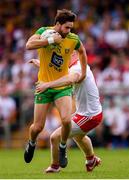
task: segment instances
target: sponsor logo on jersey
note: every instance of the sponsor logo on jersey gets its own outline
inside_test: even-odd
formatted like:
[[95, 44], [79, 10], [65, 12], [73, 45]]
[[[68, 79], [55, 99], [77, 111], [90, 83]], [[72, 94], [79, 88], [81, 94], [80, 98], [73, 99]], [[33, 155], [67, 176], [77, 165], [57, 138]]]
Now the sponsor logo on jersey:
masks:
[[51, 63], [49, 63], [49, 67], [53, 67], [54, 65], [54, 69], [60, 72], [62, 71], [61, 66], [62, 65], [64, 60], [63, 60], [62, 56], [59, 55], [54, 52], [53, 52], [51, 60]]

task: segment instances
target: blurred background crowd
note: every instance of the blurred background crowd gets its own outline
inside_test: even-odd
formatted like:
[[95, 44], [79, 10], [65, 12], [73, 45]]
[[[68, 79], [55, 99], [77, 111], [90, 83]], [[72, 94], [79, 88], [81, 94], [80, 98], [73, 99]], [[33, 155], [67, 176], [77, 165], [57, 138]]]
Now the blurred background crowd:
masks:
[[[99, 88], [101, 100], [103, 106], [104, 120], [102, 124], [88, 135], [92, 138], [94, 146], [99, 146], [109, 148], [125, 148], [129, 147], [129, 1], [125, 0], [68, 0], [59, 1], [61, 0], [33, 0], [29, 1], [23, 0], [0, 0], [0, 147], [22, 147], [28, 136], [28, 128], [33, 118], [33, 104], [35, 81], [36, 83], [38, 69], [27, 62], [32, 58], [37, 58], [37, 54], [36, 51], [27, 51], [25, 48], [26, 41], [39, 27], [53, 25], [55, 16], [57, 9], [70, 9], [77, 14], [77, 21], [75, 24], [74, 32], [77, 33], [84, 44], [88, 57], [88, 62], [94, 74], [98, 88]], [[56, 109], [52, 106], [48, 114], [45, 130], [39, 136], [39, 147], [49, 147], [49, 137], [52, 131], [58, 127], [60, 123], [60, 119]], [[73, 141], [69, 144], [74, 146]]]

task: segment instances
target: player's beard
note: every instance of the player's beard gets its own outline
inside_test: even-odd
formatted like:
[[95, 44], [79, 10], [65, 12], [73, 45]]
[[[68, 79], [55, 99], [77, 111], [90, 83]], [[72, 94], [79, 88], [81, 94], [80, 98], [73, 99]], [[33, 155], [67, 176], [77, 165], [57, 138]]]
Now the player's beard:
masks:
[[64, 33], [60, 32], [60, 36], [61, 34], [62, 38], [65, 38], [68, 34], [69, 33]]
[[63, 37], [61, 38], [65, 38], [68, 34], [69, 33], [63, 33], [60, 29], [59, 34]]
[[62, 29], [63, 28], [59, 27], [58, 32], [62, 37], [63, 38], [64, 38], [69, 34], [67, 33], [63, 33]]
[[62, 38], [64, 38], [69, 34], [67, 33], [63, 34], [65, 33], [61, 33]]

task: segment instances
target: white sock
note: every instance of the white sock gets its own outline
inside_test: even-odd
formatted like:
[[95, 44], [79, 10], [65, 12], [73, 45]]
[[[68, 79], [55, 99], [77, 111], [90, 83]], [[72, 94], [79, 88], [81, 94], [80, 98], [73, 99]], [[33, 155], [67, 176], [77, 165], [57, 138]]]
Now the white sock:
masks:
[[62, 148], [66, 148], [66, 144], [64, 144], [60, 143], [60, 147]]
[[31, 140], [30, 141], [31, 146], [35, 146], [36, 144], [36, 142]]

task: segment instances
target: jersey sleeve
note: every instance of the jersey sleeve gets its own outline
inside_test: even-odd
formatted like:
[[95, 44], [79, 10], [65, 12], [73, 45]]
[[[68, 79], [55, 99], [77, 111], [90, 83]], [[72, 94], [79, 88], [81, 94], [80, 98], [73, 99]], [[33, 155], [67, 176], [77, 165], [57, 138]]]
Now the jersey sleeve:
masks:
[[77, 44], [76, 42], [75, 50], [79, 49], [79, 48], [81, 44], [81, 42], [79, 36], [77, 36]]
[[35, 33], [36, 34], [42, 35], [41, 34], [48, 28], [46, 27], [42, 27], [38, 29]]

